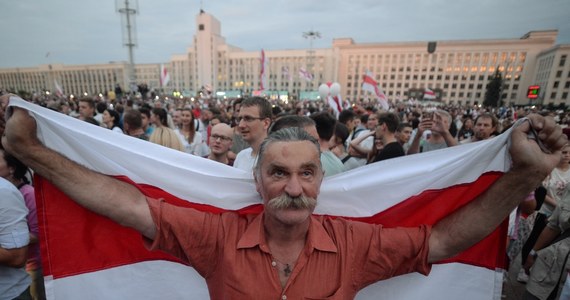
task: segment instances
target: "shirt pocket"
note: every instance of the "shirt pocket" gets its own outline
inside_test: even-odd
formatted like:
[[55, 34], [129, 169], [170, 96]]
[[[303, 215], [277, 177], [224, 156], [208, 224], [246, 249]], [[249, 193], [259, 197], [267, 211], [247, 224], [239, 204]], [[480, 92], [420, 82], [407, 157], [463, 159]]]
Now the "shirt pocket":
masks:
[[533, 276], [537, 282], [548, 282], [552, 280], [552, 276], [557, 277], [561, 272], [558, 260], [557, 251], [556, 252], [557, 245], [552, 245], [546, 248], [545, 248], [539, 252], [534, 265], [532, 271]]

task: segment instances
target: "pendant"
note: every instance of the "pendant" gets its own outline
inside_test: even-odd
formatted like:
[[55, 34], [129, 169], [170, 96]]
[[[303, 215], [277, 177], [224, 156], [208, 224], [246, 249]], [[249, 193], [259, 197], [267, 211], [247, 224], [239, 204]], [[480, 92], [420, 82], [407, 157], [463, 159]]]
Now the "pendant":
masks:
[[292, 271], [290, 266], [291, 265], [287, 264], [284, 270], [285, 276], [288, 277], [290, 276], [288, 275], [290, 275]]

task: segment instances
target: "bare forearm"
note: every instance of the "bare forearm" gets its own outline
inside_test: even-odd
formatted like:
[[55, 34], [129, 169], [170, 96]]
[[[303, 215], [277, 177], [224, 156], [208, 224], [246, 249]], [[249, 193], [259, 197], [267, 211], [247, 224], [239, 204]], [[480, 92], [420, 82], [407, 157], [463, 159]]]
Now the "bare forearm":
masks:
[[358, 144], [351, 143], [350, 146], [356, 153], [353, 154], [357, 154], [352, 156], [363, 157], [367, 157], [368, 153], [369, 153], [369, 149], [365, 148]]
[[418, 131], [414, 137], [414, 138], [407, 152], [408, 156], [410, 154], [415, 154], [419, 152], [419, 146], [421, 137], [423, 133], [423, 132]]
[[540, 250], [551, 244], [552, 241], [560, 234], [560, 230], [555, 229], [548, 226], [546, 226], [541, 233], [535, 244], [533, 248], [536, 251]]
[[27, 258], [27, 254], [28, 246], [14, 249], [5, 249], [0, 247], [0, 265], [15, 268], [19, 268], [24, 266]]
[[106, 216], [123, 225], [135, 228], [146, 236], [154, 237], [154, 227], [149, 213], [143, 210], [148, 208], [144, 195], [132, 185], [93, 171], [70, 160], [58, 153], [41, 145], [37, 145], [35, 148], [18, 155], [21, 161], [27, 165], [37, 173], [52, 183], [73, 200], [84, 207], [96, 213]]
[[552, 207], [556, 207], [557, 206], [557, 202], [554, 199], [554, 198], [549, 195], [546, 195], [545, 198], [544, 202], [552, 206]]
[[445, 131], [447, 132], [442, 133], [442, 135], [444, 138], [447, 146], [450, 147], [455, 146], [458, 144], [457, 140], [453, 137], [449, 131]]
[[466, 249], [492, 232], [531, 191], [540, 184], [541, 175], [528, 171], [512, 171], [506, 173], [500, 178], [487, 190], [477, 198], [439, 222], [434, 226], [430, 240], [430, 262], [435, 262], [455, 255]]

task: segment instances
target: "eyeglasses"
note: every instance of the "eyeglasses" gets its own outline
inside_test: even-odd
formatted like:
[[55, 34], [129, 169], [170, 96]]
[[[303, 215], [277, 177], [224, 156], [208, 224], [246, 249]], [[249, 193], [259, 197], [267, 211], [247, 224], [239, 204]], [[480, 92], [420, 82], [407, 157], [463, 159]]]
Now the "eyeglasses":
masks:
[[233, 140], [231, 139], [233, 138], [220, 135], [214, 134], [210, 136], [211, 139], [215, 141], [218, 141], [218, 139], [222, 141], [226, 141], [227, 142]]
[[262, 120], [266, 118], [262, 117], [259, 117], [246, 116], [242, 117], [238, 117], [236, 118], [236, 122], [239, 123], [243, 120], [244, 121], [247, 123], [251, 122], [255, 120]]

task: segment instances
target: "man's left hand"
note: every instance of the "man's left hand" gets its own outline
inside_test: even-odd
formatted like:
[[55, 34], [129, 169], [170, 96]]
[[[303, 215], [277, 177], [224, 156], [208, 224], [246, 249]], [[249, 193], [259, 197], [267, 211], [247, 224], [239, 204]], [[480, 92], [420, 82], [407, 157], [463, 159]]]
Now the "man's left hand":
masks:
[[[532, 114], [527, 117], [531, 122], [525, 122], [514, 128], [511, 134], [511, 143], [510, 152], [513, 164], [512, 167], [513, 170], [528, 172], [528, 176], [538, 176], [541, 180], [547, 176], [559, 162], [561, 158], [561, 150], [568, 141], [566, 135], [562, 134], [562, 130], [551, 117], [544, 117], [537, 114]], [[537, 134], [537, 137], [550, 153], [547, 153], [541, 149], [537, 141], [532, 138], [528, 134], [532, 131], [532, 127]]]

